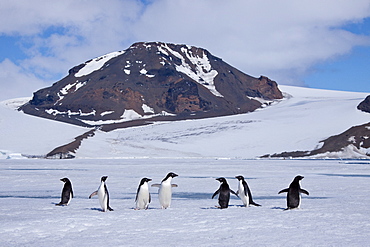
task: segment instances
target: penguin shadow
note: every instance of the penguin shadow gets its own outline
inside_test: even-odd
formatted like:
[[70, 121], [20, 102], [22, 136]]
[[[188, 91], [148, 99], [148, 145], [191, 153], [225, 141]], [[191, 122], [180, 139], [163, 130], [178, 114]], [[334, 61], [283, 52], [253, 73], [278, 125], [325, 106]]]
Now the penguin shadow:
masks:
[[283, 210], [283, 211], [287, 210], [287, 208], [279, 207], [273, 207], [270, 209], [277, 210]]
[[149, 207], [146, 209], [138, 209], [134, 207], [129, 208], [135, 211], [146, 211], [150, 210], [148, 211], [153, 210], [158, 210], [163, 208], [157, 207]]
[[[227, 207], [230, 208], [248, 208], [245, 206], [240, 204], [234, 205], [235, 204], [231, 204]], [[220, 206], [213, 206], [211, 207], [202, 207], [199, 209], [219, 209], [217, 210], [221, 209]]]
[[69, 205], [62, 204], [59, 204], [59, 202], [51, 202], [50, 204], [57, 206], [64, 207]]
[[214, 210], [215, 209], [220, 210], [220, 207], [214, 206], [210, 207], [202, 207], [199, 209], [206, 210]]
[[197, 200], [201, 200], [208, 199], [212, 197], [212, 194], [210, 193], [205, 193], [187, 192], [176, 192], [174, 193], [173, 194], [173, 198], [176, 199], [186, 199]]
[[[248, 207], [242, 204], [237, 204], [239, 205], [229, 205], [229, 207], [235, 207], [239, 208], [239, 207], [243, 208], [247, 208], [256, 207], [256, 206], [251, 205], [253, 206], [248, 206]], [[261, 205], [257, 207], [262, 207], [262, 205]]]
[[105, 212], [100, 208], [85, 208], [88, 210], [96, 211], [103, 212]]

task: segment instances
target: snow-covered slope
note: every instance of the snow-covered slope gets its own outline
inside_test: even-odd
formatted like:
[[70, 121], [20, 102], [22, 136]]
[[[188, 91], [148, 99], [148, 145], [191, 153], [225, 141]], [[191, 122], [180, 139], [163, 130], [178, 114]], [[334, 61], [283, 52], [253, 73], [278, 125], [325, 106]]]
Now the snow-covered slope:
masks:
[[95, 137], [87, 140], [79, 151], [78, 157], [206, 157], [245, 158], [255, 158], [265, 154], [269, 154], [299, 150], [312, 150], [318, 145], [320, 141], [330, 136], [338, 134], [355, 125], [366, 123], [370, 121], [370, 114], [357, 110], [356, 106], [366, 97], [365, 93], [344, 92], [312, 89], [287, 86], [280, 86], [281, 91], [286, 93], [285, 99], [266, 108], [252, 113], [208, 119], [157, 123], [152, 125], [127, 129], [116, 130], [108, 133], [102, 132], [97, 132]]
[[[361, 93], [332, 91], [286, 86], [279, 86], [281, 91], [285, 92], [285, 99], [261, 110], [246, 114], [206, 119], [156, 123], [151, 125], [116, 130], [111, 132], [96, 131], [94, 137], [83, 141], [82, 145], [77, 152], [77, 158], [118, 158], [141, 157], [170, 157], [174, 158], [189, 157], [248, 158], [255, 158], [265, 154], [269, 154], [299, 150], [313, 150], [321, 140], [340, 133], [353, 126], [370, 122], [370, 114], [356, 110], [357, 105], [369, 94]], [[1, 102], [0, 111], [0, 151], [6, 153], [1, 157], [6, 157], [11, 153], [21, 153], [38, 155], [45, 154], [54, 148], [72, 141], [74, 137], [87, 131], [88, 129], [39, 118], [32, 117], [16, 111], [8, 104], [22, 105], [11, 101]]]
[[21, 98], [19, 99], [13, 99], [0, 102], [0, 158], [8, 158], [21, 157], [20, 154], [33, 155], [44, 155], [56, 147], [67, 143], [73, 141], [75, 137], [82, 134], [88, 129], [77, 126], [67, 124], [56, 121], [49, 120], [27, 115], [22, 112], [15, 110], [21, 105], [27, 102], [30, 98]]

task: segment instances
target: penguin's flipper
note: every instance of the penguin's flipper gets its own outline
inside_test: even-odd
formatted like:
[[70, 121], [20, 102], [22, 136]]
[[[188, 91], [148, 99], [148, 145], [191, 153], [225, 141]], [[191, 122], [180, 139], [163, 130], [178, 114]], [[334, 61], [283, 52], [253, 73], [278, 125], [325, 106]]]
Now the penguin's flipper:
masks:
[[213, 195], [212, 196], [212, 200], [220, 191], [220, 190], [219, 188], [216, 192], [215, 191]]
[[303, 189], [300, 189], [300, 192], [305, 194], [308, 195], [309, 195], [309, 192]]
[[152, 184], [151, 187], [160, 187], [161, 184]]
[[239, 198], [238, 194], [232, 190], [229, 191]]
[[176, 184], [171, 184], [171, 187], [178, 187], [178, 185]]
[[284, 189], [278, 192], [278, 194], [286, 192], [290, 191], [289, 190], [289, 188], [285, 188], [287, 189]]
[[98, 191], [94, 191], [89, 197], [89, 199], [93, 196], [97, 195]]

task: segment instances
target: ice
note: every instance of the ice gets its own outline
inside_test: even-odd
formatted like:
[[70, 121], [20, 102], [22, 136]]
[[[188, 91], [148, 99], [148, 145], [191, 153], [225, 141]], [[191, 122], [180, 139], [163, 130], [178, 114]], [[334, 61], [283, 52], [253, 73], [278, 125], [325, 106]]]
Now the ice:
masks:
[[[185, 159], [178, 156], [178, 159], [87, 159], [65, 160], [0, 160], [0, 177], [4, 184], [0, 189], [0, 213], [1, 217], [0, 238], [0, 246], [142, 246], [237, 246], [248, 243], [258, 246], [367, 246], [369, 239], [369, 210], [370, 206], [369, 189], [369, 163], [364, 162], [269, 160]], [[165, 210], [160, 209], [157, 188], [150, 187], [152, 201], [148, 210], [134, 210], [136, 189], [142, 177], [151, 177], [154, 183], [161, 181], [170, 170], [180, 175], [173, 180], [179, 186], [174, 189], [171, 207]], [[217, 199], [211, 199], [213, 192], [218, 189], [219, 182], [214, 179], [221, 176], [226, 177], [231, 189], [236, 190], [238, 181], [233, 177], [240, 174], [245, 176], [251, 190], [254, 199], [261, 207], [241, 207], [241, 200], [232, 195], [229, 209], [216, 209]], [[280, 190], [287, 187], [297, 174], [305, 176], [301, 183], [302, 187], [310, 192], [310, 196], [302, 195], [301, 209], [284, 211], [286, 204], [286, 196], [276, 194]], [[107, 184], [110, 195], [110, 204], [114, 211], [102, 213], [97, 198], [88, 199], [89, 194], [98, 188], [102, 175], [108, 175]], [[68, 177], [72, 183], [75, 195], [69, 206], [60, 207], [53, 205], [59, 202], [63, 184], [58, 179]]]

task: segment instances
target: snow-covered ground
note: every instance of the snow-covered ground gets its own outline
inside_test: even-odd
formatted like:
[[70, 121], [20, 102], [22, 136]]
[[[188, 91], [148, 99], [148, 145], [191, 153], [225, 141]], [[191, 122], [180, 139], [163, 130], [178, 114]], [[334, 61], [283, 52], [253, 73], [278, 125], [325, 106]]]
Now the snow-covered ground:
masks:
[[[370, 162], [365, 161], [279, 160], [180, 159], [86, 159], [64, 160], [4, 160], [0, 161], [0, 215], [1, 219], [0, 232], [0, 246], [210, 246], [367, 246], [370, 239], [370, 187]], [[159, 206], [157, 188], [151, 187], [152, 201], [148, 210], [133, 210], [136, 189], [142, 177], [149, 177], [153, 179], [152, 183], [159, 183], [170, 170], [180, 175], [172, 181], [179, 186], [173, 189], [173, 199], [171, 208], [162, 211]], [[240, 174], [245, 176], [253, 194], [255, 201], [263, 207], [240, 207], [241, 201], [232, 195], [229, 209], [216, 209], [217, 199], [211, 199], [212, 193], [218, 189], [219, 182], [214, 179], [221, 176], [226, 177], [232, 190], [237, 190], [237, 180], [233, 177]], [[305, 177], [301, 182], [302, 187], [310, 192], [310, 196], [302, 195], [302, 209], [283, 211], [286, 205], [285, 195], [276, 193], [280, 190], [288, 187], [293, 178], [299, 174]], [[97, 198], [88, 199], [89, 194], [97, 189], [102, 175], [108, 175], [107, 184], [111, 197], [111, 206], [115, 211], [104, 213], [99, 210], [99, 203]], [[59, 202], [63, 183], [58, 180], [66, 176], [71, 179], [75, 195], [69, 206], [61, 207], [53, 206]]]
[[88, 129], [60, 122], [27, 115], [22, 112], [16, 110], [16, 108], [30, 100], [30, 98], [19, 98], [0, 102], [0, 159], [5, 158], [20, 157], [20, 154], [35, 155], [45, 155], [56, 147], [66, 144], [74, 140], [74, 137], [83, 134]]
[[[315, 149], [321, 141], [333, 135], [339, 134], [356, 125], [361, 125], [370, 121], [370, 114], [357, 110], [357, 106], [368, 94], [364, 93], [332, 91], [286, 86], [280, 86], [281, 91], [285, 92], [286, 97], [281, 101], [275, 102], [270, 106], [251, 113], [215, 118], [169, 122], [158, 122], [152, 125], [116, 130], [108, 133], [97, 130], [95, 137], [84, 140], [76, 155], [79, 158], [105, 158], [156, 157], [177, 158], [181, 157], [194, 158], [243, 158], [252, 159], [263, 155], [300, 150], [302, 151]], [[22, 101], [9, 100], [0, 102], [0, 158], [20, 157], [14, 154], [44, 155], [57, 147], [73, 141], [75, 137], [88, 131], [88, 129], [50, 120], [29, 116], [14, 110]], [[351, 158], [351, 152], [346, 152], [342, 154], [342, 158]]]
[[[370, 161], [310, 160], [264, 160], [252, 159], [261, 155], [298, 150], [311, 150], [323, 139], [340, 133], [353, 126], [369, 122], [370, 114], [356, 110], [356, 106], [369, 94], [320, 90], [284, 86], [280, 87], [287, 97], [269, 107], [247, 114], [209, 119], [157, 123], [152, 125], [118, 130], [107, 133], [97, 131], [95, 137], [84, 140], [75, 160], [14, 159], [21, 158], [20, 154], [39, 155], [45, 154], [56, 147], [73, 141], [75, 137], [89, 131], [85, 128], [26, 115], [14, 109], [26, 100], [20, 99], [0, 102], [0, 213], [0, 246], [236, 246], [248, 245], [259, 246], [367, 246], [370, 239], [370, 199], [369, 195]], [[133, 210], [136, 190], [141, 178], [148, 177], [153, 179], [152, 183], [159, 183], [170, 170], [180, 175], [172, 181], [180, 186], [174, 190], [171, 208], [164, 210], [160, 209], [157, 188], [151, 188], [152, 200], [149, 210]], [[232, 195], [229, 208], [222, 210], [216, 208], [217, 200], [210, 197], [220, 187], [216, 177], [226, 177], [232, 189], [237, 190], [237, 175], [245, 175], [255, 199], [262, 207], [243, 208], [239, 199]], [[302, 195], [302, 209], [285, 211], [286, 203], [285, 195], [276, 193], [288, 186], [297, 174], [303, 175], [302, 187], [310, 192], [310, 196]], [[102, 175], [108, 175], [107, 185], [110, 193], [113, 212], [100, 212], [98, 198], [87, 199], [89, 195], [97, 189]], [[75, 197], [68, 206], [62, 207], [53, 206], [59, 202], [63, 183], [58, 180], [66, 176], [72, 181]]]
[[[267, 154], [281, 153], [285, 151], [312, 150], [318, 146], [320, 141], [334, 135], [340, 134], [354, 125], [360, 125], [370, 121], [370, 114], [357, 110], [357, 106], [368, 94], [362, 93], [331, 91], [285, 86], [280, 86], [280, 90], [287, 93], [285, 99], [270, 106], [251, 113], [231, 116], [207, 119], [157, 123], [152, 125], [118, 130], [107, 133], [103, 132], [97, 132], [95, 137], [85, 141], [78, 152], [77, 157], [98, 157], [102, 158], [113, 157], [215, 157], [238, 158], [255, 158]], [[345, 154], [351, 156], [351, 152]]]

